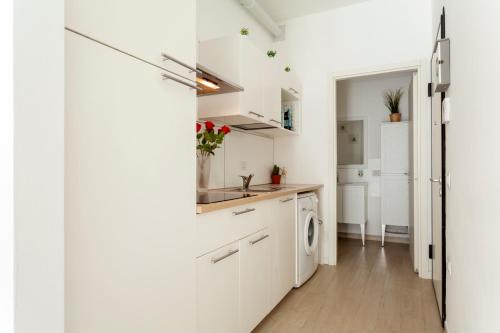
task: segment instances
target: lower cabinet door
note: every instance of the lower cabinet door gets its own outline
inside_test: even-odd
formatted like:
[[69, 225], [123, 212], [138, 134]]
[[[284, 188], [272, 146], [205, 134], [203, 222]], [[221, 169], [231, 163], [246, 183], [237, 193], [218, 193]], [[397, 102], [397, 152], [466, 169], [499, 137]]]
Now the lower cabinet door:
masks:
[[276, 306], [286, 295], [293, 287], [295, 280], [295, 232], [296, 204], [295, 195], [288, 197], [280, 198], [277, 203], [276, 214], [272, 222], [273, 238], [272, 274], [271, 279], [272, 283], [271, 290], [271, 307]]
[[381, 217], [383, 224], [395, 226], [409, 226], [409, 190], [408, 175], [383, 175], [381, 181]]
[[343, 185], [342, 188], [342, 222], [345, 223], [356, 224], [360, 224], [365, 223], [366, 219], [365, 212], [365, 187], [362, 185]]
[[237, 241], [220, 249], [207, 254], [197, 259], [197, 293], [198, 297], [197, 304], [197, 332], [202, 333], [231, 333], [238, 332], [239, 328], [239, 280], [240, 250]]
[[271, 268], [270, 247], [270, 236], [269, 231], [267, 228], [241, 240], [240, 243], [240, 332], [245, 333], [251, 332], [266, 315], [270, 309], [269, 297]]

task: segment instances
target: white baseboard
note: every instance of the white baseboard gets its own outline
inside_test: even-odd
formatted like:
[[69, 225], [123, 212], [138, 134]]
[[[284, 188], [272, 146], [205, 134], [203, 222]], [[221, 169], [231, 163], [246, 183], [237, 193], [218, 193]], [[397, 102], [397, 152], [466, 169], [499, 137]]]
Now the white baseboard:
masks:
[[[386, 235], [385, 238], [385, 242], [388, 243], [396, 243], [409, 244], [409, 239], [407, 238], [402, 237], [398, 237]], [[338, 237], [340, 238], [361, 239], [361, 234], [344, 232], [338, 232]], [[381, 241], [381, 236], [373, 235], [365, 235], [365, 240], [369, 240], [382, 242]]]

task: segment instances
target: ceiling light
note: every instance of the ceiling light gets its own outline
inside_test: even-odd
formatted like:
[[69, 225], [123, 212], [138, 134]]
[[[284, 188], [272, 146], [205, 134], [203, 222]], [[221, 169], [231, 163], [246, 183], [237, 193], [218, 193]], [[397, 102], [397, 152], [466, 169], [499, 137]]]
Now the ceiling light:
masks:
[[197, 77], [196, 80], [199, 83], [207, 87], [215, 90], [221, 88], [217, 84], [207, 79], [201, 77]]

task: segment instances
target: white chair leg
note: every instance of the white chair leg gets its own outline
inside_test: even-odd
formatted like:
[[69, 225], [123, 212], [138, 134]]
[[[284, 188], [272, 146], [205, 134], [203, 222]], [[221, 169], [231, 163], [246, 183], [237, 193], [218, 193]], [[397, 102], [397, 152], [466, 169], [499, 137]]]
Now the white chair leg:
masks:
[[362, 242], [363, 248], [365, 245], [365, 224], [360, 224], [361, 232]]
[[382, 224], [382, 247], [384, 247], [385, 234], [386, 226], [385, 224]]

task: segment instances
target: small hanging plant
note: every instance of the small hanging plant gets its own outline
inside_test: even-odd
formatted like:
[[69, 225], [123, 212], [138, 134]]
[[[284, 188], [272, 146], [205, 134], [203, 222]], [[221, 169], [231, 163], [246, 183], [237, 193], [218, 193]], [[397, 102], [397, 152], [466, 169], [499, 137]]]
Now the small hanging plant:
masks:
[[290, 72], [291, 70], [292, 69], [288, 66], [287, 65], [284, 69], [285, 72]]
[[277, 52], [278, 51], [272, 50], [268, 50], [267, 52], [267, 56], [270, 58], [274, 58], [276, 56]]
[[240, 34], [243, 36], [248, 36], [249, 34], [249, 29], [245, 27], [244, 27], [240, 29]]

